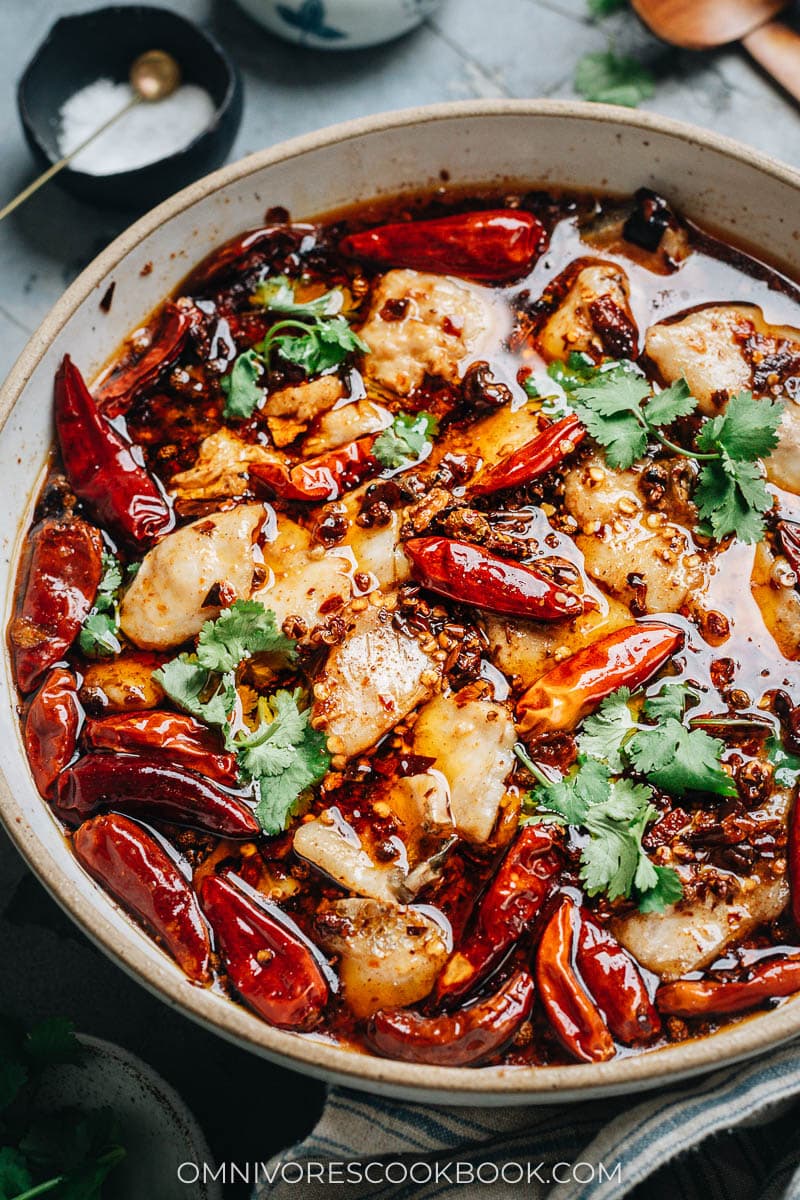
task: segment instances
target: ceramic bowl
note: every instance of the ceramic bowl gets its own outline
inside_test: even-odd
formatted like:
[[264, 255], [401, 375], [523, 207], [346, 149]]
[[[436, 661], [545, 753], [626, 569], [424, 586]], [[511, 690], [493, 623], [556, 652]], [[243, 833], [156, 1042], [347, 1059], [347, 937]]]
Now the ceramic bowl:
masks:
[[[604, 106], [560, 102], [479, 101], [378, 116], [340, 126], [259, 153], [202, 180], [142, 218], [100, 255], [69, 289], [31, 339], [0, 393], [0, 472], [7, 500], [0, 508], [4, 624], [9, 617], [21, 531], [27, 528], [32, 500], [39, 489], [52, 436], [50, 403], [55, 368], [68, 351], [91, 379], [123, 339], [209, 250], [244, 229], [261, 224], [267, 206], [285, 205], [298, 220], [385, 195], [438, 187], [444, 171], [454, 186], [534, 184], [631, 193], [644, 184], [668, 195], [686, 216], [738, 243], [743, 237], [762, 256], [800, 277], [800, 241], [796, 236], [800, 174], [734, 142], [663, 118]], [[602, 1063], [534, 1068], [492, 1067], [460, 1070], [385, 1060], [335, 1046], [328, 1041], [274, 1029], [222, 995], [193, 985], [82, 871], [32, 783], [21, 740], [8, 656], [0, 663], [0, 744], [3, 748], [0, 816], [32, 869], [89, 936], [132, 975], [180, 1011], [247, 1048], [285, 1065], [355, 1087], [419, 1101], [484, 1105], [576, 1100], [660, 1085], [760, 1053], [800, 1032], [800, 997], [712, 1036]], [[116, 285], [109, 313], [100, 306], [112, 283]]]
[[211, 95], [216, 110], [210, 124], [183, 149], [144, 166], [107, 175], [95, 175], [66, 167], [54, 180], [71, 193], [98, 204], [142, 211], [220, 165], [226, 159], [241, 123], [243, 101], [241, 81], [237, 69], [220, 45], [197, 25], [171, 10], [145, 5], [108, 6], [58, 19], [21, 76], [17, 94], [18, 108], [27, 142], [40, 169], [44, 170], [60, 158], [58, 115], [65, 100], [100, 77], [126, 81], [130, 65], [144, 51], [158, 47], [172, 54], [179, 63], [185, 82], [202, 85]]
[[56, 1112], [63, 1108], [92, 1109], [110, 1108], [117, 1118], [126, 1156], [109, 1178], [107, 1194], [117, 1200], [140, 1200], [148, 1195], [163, 1200], [224, 1200], [211, 1152], [200, 1126], [177, 1092], [146, 1063], [120, 1046], [91, 1036], [78, 1035], [87, 1053], [80, 1065], [62, 1064], [49, 1068], [37, 1095], [41, 1112]]
[[439, 7], [441, 0], [239, 0], [239, 5], [264, 27], [285, 39], [320, 49], [347, 50], [369, 46], [393, 39], [415, 27]]

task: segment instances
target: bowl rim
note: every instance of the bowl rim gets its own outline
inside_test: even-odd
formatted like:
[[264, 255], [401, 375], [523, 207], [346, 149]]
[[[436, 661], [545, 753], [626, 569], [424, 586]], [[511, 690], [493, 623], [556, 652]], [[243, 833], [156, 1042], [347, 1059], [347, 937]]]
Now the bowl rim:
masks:
[[[436, 1099], [458, 1104], [542, 1103], [549, 1100], [572, 1101], [640, 1089], [666, 1080], [671, 1083], [763, 1053], [800, 1034], [800, 998], [788, 1001], [773, 1011], [757, 1014], [713, 1035], [601, 1063], [538, 1067], [440, 1067], [385, 1059], [270, 1026], [238, 1004], [191, 984], [167, 957], [156, 958], [134, 939], [119, 948], [113, 925], [94, 903], [91, 889], [77, 889], [39, 841], [24, 809], [0, 772], [0, 816], [12, 841], [44, 886], [84, 933], [124, 970], [167, 1003], [210, 1030], [284, 1066], [353, 1087], [424, 1101]], [[451, 102], [390, 112], [344, 122], [288, 140], [227, 165], [177, 193], [134, 222], [86, 267], [46, 316], [21, 353], [0, 390], [0, 426], [2, 430], [28, 380], [67, 321], [123, 259], [163, 223], [224, 186], [228, 186], [265, 167], [370, 134], [450, 120], [518, 116], [579, 119], [658, 133], [728, 157], [800, 190], [800, 171], [727, 137], [669, 118], [615, 106], [557, 100], [483, 100]]]
[[146, 10], [168, 16], [179, 24], [192, 28], [207, 44], [224, 68], [227, 78], [225, 92], [219, 103], [215, 102], [213, 114], [206, 126], [181, 148], [137, 167], [102, 175], [74, 169], [71, 165], [64, 166], [62, 173], [75, 181], [100, 186], [111, 181], [116, 184], [135, 183], [143, 172], [163, 167], [165, 163], [184, 161], [214, 132], [234, 104], [241, 86], [241, 76], [237, 65], [213, 33], [200, 23], [175, 10], [152, 4], [109, 4], [90, 9], [59, 16], [52, 24], [27, 63], [17, 84], [16, 95], [18, 112], [26, 134], [32, 139], [39, 151], [52, 166], [58, 161], [41, 137], [37, 124], [33, 121], [27, 99], [27, 90], [32, 72], [41, 52], [60, 26], [79, 22], [105, 12], [119, 13]]

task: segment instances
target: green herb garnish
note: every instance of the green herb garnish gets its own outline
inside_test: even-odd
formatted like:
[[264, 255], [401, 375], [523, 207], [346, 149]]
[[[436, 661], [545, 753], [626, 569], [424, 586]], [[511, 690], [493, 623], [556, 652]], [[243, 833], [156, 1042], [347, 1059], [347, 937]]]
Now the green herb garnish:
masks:
[[259, 704], [261, 723], [253, 733], [239, 732], [233, 740], [243, 779], [257, 783], [260, 800], [255, 813], [266, 834], [278, 834], [285, 829], [290, 818], [299, 811], [303, 793], [323, 778], [331, 764], [324, 733], [310, 728], [310, 710], [301, 710], [298, 702], [303, 695], [298, 689], [293, 693], [283, 690], [266, 699], [261, 697]]
[[574, 78], [575, 90], [587, 100], [636, 108], [640, 102], [653, 96], [655, 89], [653, 74], [637, 60], [625, 55], [619, 56], [610, 50], [594, 52], [584, 55], [578, 62]]
[[324, 734], [310, 728], [310, 711], [300, 708], [301, 692], [278, 691], [268, 698], [259, 697], [260, 726], [254, 732], [232, 729], [232, 717], [237, 701], [236, 672], [245, 661], [256, 654], [273, 653], [290, 662], [296, 658], [295, 642], [279, 630], [274, 612], [257, 601], [237, 601], [214, 621], [206, 622], [199, 635], [195, 655], [182, 654], [155, 671], [153, 676], [177, 706], [221, 730], [226, 748], [236, 754], [241, 781], [255, 784], [260, 799], [255, 813], [264, 832], [271, 835], [281, 832], [301, 805], [302, 793], [322, 779], [331, 765]]
[[534, 819], [545, 816], [582, 829], [590, 836], [582, 851], [580, 877], [590, 897], [604, 892], [611, 901], [620, 897], [634, 897], [641, 911], [660, 911], [681, 897], [682, 887], [675, 870], [653, 865], [642, 846], [642, 838], [647, 827], [659, 814], [651, 802], [652, 788], [623, 779], [613, 780], [607, 765], [596, 759], [580, 756], [577, 769], [565, 779], [539, 787], [529, 797]]
[[[720, 765], [724, 743], [701, 730], [686, 728], [683, 722], [687, 703], [695, 694], [686, 684], [664, 683], [657, 694], [645, 700], [638, 721], [632, 712], [630, 689], [620, 688], [604, 700], [596, 712], [584, 720], [578, 739], [578, 768], [562, 780], [552, 782], [519, 746], [516, 753], [540, 785], [526, 798], [527, 819], [559, 819], [590, 834], [581, 856], [581, 877], [590, 896], [605, 892], [611, 900], [622, 896], [634, 898], [642, 912], [658, 911], [681, 898], [682, 886], [674, 869], [652, 865], [641, 844], [644, 831], [659, 814], [652, 802], [653, 786], [680, 798], [688, 791], [703, 791], [725, 796], [736, 795], [735, 783]], [[627, 770], [643, 777], [640, 783], [617, 777]]]
[[223, 411], [225, 417], [249, 418], [262, 403], [266, 394], [260, 384], [264, 371], [262, 362], [255, 350], [251, 349], [238, 355], [230, 373], [223, 377], [220, 382], [226, 401]]
[[54, 1018], [28, 1029], [9, 1018], [0, 1018], [0, 1200], [30, 1200], [47, 1194], [54, 1200], [101, 1200], [103, 1184], [107, 1176], [126, 1155], [121, 1146], [114, 1116], [109, 1110], [86, 1110], [65, 1109], [42, 1113], [38, 1105], [39, 1088], [51, 1067], [62, 1063], [80, 1065], [85, 1056], [69, 1022]]
[[696, 449], [686, 449], [667, 437], [664, 431], [679, 418], [693, 414], [698, 406], [684, 378], [656, 393], [639, 369], [627, 360], [593, 367], [580, 356], [571, 356], [566, 365], [551, 373], [565, 389], [574, 409], [592, 437], [602, 446], [610, 467], [625, 470], [645, 455], [649, 441], [657, 441], [671, 452], [697, 461], [702, 466], [693, 497], [701, 520], [698, 531], [719, 540], [731, 534], [746, 542], [758, 542], [765, 534], [764, 514], [773, 506], [773, 498], [765, 484], [760, 458], [768, 457], [777, 444], [782, 407], [778, 401], [755, 399], [749, 390], [732, 396], [723, 415], [704, 421], [695, 439]]
[[261, 343], [237, 356], [231, 372], [220, 381], [227, 400], [223, 410], [224, 417], [249, 418], [263, 400], [264, 392], [261, 383], [268, 374], [271, 355], [275, 352], [286, 362], [301, 366], [309, 376], [317, 375], [341, 365], [352, 352], [369, 353], [369, 347], [351, 328], [347, 320], [340, 313], [343, 303], [343, 295], [340, 289], [334, 289], [317, 298], [303, 302], [296, 302], [291, 281], [284, 275], [261, 281], [255, 298], [272, 311], [287, 314], [287, 319], [275, 322]]
[[401, 413], [395, 416], [392, 424], [378, 436], [372, 448], [372, 453], [385, 469], [395, 470], [402, 469], [417, 463], [430, 451], [432, 439], [438, 431], [438, 423], [435, 417], [425, 411], [415, 414]]
[[104, 551], [102, 555], [102, 575], [93, 607], [83, 624], [79, 636], [79, 645], [83, 654], [91, 658], [105, 657], [118, 653], [122, 647], [119, 638], [119, 594], [122, 584], [122, 573], [120, 565], [115, 556]]

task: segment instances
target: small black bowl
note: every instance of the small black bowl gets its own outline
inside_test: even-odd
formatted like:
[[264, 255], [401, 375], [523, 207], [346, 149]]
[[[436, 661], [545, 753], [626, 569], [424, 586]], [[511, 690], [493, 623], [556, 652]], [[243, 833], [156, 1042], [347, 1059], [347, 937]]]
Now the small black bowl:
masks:
[[26, 139], [38, 164], [44, 169], [60, 158], [58, 143], [58, 114], [67, 98], [101, 77], [126, 82], [131, 63], [145, 51], [157, 48], [171, 53], [181, 66], [184, 82], [202, 85], [211, 95], [216, 107], [211, 124], [182, 150], [138, 168], [109, 175], [95, 175], [65, 167], [54, 180], [75, 195], [98, 204], [131, 209], [146, 209], [225, 162], [241, 122], [243, 102], [241, 78], [233, 62], [210, 35], [177, 13], [162, 8], [140, 5], [107, 7], [58, 20], [27, 67], [19, 83], [17, 101]]

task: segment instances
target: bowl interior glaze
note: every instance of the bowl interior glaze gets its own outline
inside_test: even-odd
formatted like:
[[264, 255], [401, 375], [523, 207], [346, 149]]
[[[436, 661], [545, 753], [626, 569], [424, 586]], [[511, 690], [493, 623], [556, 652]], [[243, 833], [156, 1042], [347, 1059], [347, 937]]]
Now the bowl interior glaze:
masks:
[[[268, 206], [285, 205], [295, 218], [309, 218], [359, 200], [440, 186], [445, 171], [451, 186], [512, 182], [630, 193], [644, 184], [664, 193], [689, 217], [800, 276], [800, 243], [794, 234], [800, 175], [735, 143], [663, 119], [606, 107], [555, 102], [499, 102], [447, 105], [366, 119], [302, 138], [236, 163], [185, 190], [140, 220], [105, 251], [71, 287], [27, 345], [0, 394], [0, 471], [11, 499], [0, 511], [5, 624], [10, 611], [20, 531], [27, 525], [51, 441], [51, 384], [60, 357], [68, 351], [90, 378], [100, 369], [121, 341], [211, 248], [244, 229], [260, 225]], [[3, 745], [0, 816], [32, 869], [88, 935], [130, 973], [172, 1005], [222, 1035], [283, 1064], [356, 1087], [410, 1099], [455, 1104], [503, 1104], [585, 1099], [671, 1081], [762, 1052], [800, 1032], [800, 998], [703, 1040], [599, 1064], [541, 1068], [434, 1068], [379, 1059], [272, 1028], [221, 996], [194, 986], [79, 868], [53, 818], [33, 787], [22, 747], [7, 653], [0, 671], [0, 737]], [[104, 313], [99, 303], [112, 282], [116, 283], [111, 311]]]

